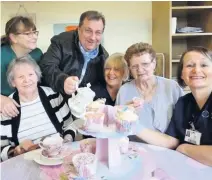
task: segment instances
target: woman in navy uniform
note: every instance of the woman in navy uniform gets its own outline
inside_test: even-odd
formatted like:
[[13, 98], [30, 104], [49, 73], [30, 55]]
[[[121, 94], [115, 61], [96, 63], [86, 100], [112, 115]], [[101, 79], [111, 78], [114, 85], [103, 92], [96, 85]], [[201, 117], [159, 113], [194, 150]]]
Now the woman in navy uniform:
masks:
[[142, 131], [139, 135], [140, 138], [148, 143], [176, 150], [206, 165], [212, 166], [212, 53], [208, 50], [202, 47], [194, 47], [184, 52], [182, 55], [178, 69], [178, 82], [182, 87], [189, 86], [191, 92], [180, 98], [179, 99], [175, 106], [174, 112], [171, 121], [165, 134], [164, 134], [147, 129], [144, 127]]

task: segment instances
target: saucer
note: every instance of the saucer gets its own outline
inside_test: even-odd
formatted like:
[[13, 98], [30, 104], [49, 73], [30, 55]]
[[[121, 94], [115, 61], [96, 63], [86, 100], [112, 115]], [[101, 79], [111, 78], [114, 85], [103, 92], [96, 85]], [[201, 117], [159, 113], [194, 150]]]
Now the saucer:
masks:
[[33, 160], [37, 163], [41, 165], [50, 166], [59, 165], [63, 163], [63, 160], [61, 159], [56, 159], [58, 160], [54, 159], [56, 160], [46, 158], [42, 158], [44, 157], [40, 154], [36, 154], [38, 155], [34, 156]]

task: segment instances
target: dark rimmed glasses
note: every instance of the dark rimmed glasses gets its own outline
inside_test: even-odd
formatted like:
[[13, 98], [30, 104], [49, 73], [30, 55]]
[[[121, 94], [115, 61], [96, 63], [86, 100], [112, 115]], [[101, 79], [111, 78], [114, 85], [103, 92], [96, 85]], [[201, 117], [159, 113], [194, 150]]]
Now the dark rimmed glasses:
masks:
[[29, 32], [20, 32], [15, 34], [20, 35], [24, 35], [29, 37], [30, 38], [34, 36], [32, 35], [34, 35], [38, 36], [39, 32], [40, 31], [31, 31]]

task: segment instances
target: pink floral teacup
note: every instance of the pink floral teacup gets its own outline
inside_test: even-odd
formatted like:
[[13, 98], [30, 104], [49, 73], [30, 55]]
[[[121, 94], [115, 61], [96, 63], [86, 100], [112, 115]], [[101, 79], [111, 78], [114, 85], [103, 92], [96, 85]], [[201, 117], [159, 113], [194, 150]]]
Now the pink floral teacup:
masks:
[[46, 152], [48, 156], [53, 157], [59, 154], [61, 150], [63, 143], [63, 138], [59, 137], [61, 136], [54, 137], [48, 136], [50, 137], [46, 137], [40, 141], [39, 146]]

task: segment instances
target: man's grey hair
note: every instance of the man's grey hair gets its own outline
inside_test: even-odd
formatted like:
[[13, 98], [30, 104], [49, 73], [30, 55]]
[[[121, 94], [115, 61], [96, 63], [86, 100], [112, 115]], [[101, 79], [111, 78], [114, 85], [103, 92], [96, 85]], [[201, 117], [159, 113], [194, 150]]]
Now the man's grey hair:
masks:
[[31, 56], [28, 55], [18, 58], [12, 60], [8, 67], [7, 72], [7, 80], [10, 86], [13, 87], [12, 84], [12, 83], [14, 79], [14, 70], [16, 66], [21, 66], [19, 65], [25, 64], [29, 65], [33, 67], [38, 79], [38, 82], [40, 82], [42, 75], [40, 68], [37, 63], [36, 63], [34, 59], [31, 58]]

